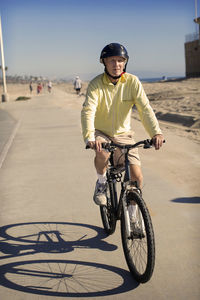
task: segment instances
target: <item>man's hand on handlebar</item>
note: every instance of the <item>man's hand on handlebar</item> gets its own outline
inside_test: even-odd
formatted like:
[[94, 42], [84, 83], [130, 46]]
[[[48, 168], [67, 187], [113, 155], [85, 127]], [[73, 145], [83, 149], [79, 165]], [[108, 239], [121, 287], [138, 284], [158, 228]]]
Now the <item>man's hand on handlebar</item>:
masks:
[[164, 138], [162, 134], [158, 134], [156, 135], [152, 138], [152, 141], [155, 148], [155, 150], [159, 150], [161, 147], [164, 141]]
[[97, 140], [95, 141], [88, 141], [87, 146], [88, 146], [92, 149], [98, 151], [96, 152], [101, 152], [102, 150], [102, 144], [101, 146], [102, 142]]

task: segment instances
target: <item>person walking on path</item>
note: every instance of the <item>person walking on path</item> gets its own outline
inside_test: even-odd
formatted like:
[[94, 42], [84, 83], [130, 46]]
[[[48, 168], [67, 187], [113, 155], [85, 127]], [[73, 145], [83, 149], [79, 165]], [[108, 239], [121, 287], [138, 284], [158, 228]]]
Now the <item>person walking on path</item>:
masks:
[[77, 94], [80, 95], [80, 93], [82, 86], [82, 82], [80, 78], [78, 77], [80, 76], [76, 76], [74, 83], [74, 89], [75, 89]]
[[29, 83], [29, 88], [31, 94], [33, 90], [32, 81]]
[[[95, 158], [94, 162], [97, 173], [97, 180], [93, 200], [98, 205], [106, 205], [106, 171], [109, 155], [101, 146], [102, 142], [112, 141], [116, 143], [125, 144], [131, 144], [135, 143], [134, 138], [134, 134], [131, 130], [131, 119], [132, 107], [135, 105], [139, 113], [140, 118], [144, 127], [152, 140], [156, 150], [160, 149], [164, 139], [156, 117], [151, 106], [140, 81], [137, 77], [126, 72], [126, 68], [129, 58], [128, 53], [125, 47], [118, 43], [111, 43], [103, 48], [100, 57], [100, 62], [105, 66], [104, 73], [97, 76], [89, 83], [81, 114], [82, 132], [85, 143], [91, 148], [95, 150]], [[132, 181], [137, 181], [138, 187], [142, 188], [143, 177], [141, 169], [141, 163], [137, 148], [129, 151], [130, 172]], [[120, 153], [118, 157], [122, 154]]]
[[40, 82], [37, 86], [37, 94], [40, 94], [42, 90], [42, 84]]
[[50, 80], [48, 83], [48, 92], [51, 93], [52, 87], [52, 82]]

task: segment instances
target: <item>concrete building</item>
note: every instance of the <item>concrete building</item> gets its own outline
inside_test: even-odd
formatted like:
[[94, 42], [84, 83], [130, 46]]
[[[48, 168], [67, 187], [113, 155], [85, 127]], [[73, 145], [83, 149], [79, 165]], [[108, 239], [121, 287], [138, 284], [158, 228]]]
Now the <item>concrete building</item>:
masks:
[[193, 21], [199, 25], [199, 29], [198, 33], [192, 34], [186, 36], [185, 49], [185, 55], [186, 73], [186, 77], [199, 77], [200, 75], [200, 16]]

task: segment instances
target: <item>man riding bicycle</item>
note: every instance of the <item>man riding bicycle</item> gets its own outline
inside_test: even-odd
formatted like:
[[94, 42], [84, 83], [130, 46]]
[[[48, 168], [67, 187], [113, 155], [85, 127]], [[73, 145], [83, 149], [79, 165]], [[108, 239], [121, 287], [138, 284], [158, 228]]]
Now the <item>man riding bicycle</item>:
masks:
[[[85, 143], [91, 148], [95, 150], [95, 161], [94, 161], [98, 179], [96, 185], [93, 200], [98, 205], [106, 205], [106, 171], [109, 155], [101, 146], [102, 142], [112, 141], [119, 144], [131, 144], [135, 143], [131, 129], [131, 115], [134, 104], [138, 111], [142, 123], [147, 132], [152, 139], [156, 150], [160, 149], [164, 139], [156, 117], [145, 93], [141, 83], [137, 77], [126, 72], [126, 68], [129, 58], [128, 53], [123, 45], [116, 43], [111, 43], [103, 48], [100, 57], [100, 61], [105, 67], [104, 73], [96, 77], [89, 83], [85, 101], [81, 112], [82, 132]], [[132, 181], [137, 181], [139, 187], [141, 190], [143, 178], [141, 168], [141, 164], [137, 149], [131, 149], [129, 152], [130, 172]], [[115, 159], [117, 164], [121, 164], [121, 154], [119, 149]]]

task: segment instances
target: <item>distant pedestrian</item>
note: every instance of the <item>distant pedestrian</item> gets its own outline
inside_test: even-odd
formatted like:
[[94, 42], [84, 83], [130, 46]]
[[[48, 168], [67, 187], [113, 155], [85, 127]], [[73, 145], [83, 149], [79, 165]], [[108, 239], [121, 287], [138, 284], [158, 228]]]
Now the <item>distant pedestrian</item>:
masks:
[[32, 83], [31, 81], [29, 85], [30, 93], [32, 93], [33, 89]]
[[166, 75], [165, 77], [164, 75], [162, 78], [163, 81], [166, 81], [167, 79]]
[[51, 93], [52, 87], [52, 82], [50, 80], [48, 83], [48, 92]]
[[37, 86], [37, 94], [40, 94], [42, 90], [42, 84], [40, 82]]
[[80, 76], [76, 76], [74, 83], [74, 89], [75, 89], [77, 94], [81, 94], [80, 93], [82, 86], [82, 82], [80, 78], [78, 77]]

